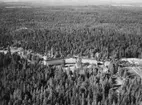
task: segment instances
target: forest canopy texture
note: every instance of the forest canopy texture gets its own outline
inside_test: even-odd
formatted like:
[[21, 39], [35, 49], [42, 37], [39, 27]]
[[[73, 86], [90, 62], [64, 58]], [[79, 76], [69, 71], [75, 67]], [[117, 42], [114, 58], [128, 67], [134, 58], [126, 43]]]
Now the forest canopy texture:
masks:
[[16, 53], [12, 54], [9, 50], [7, 54], [0, 53], [0, 105], [142, 105], [142, 79], [134, 73], [130, 73], [128, 69], [119, 67], [118, 62], [118, 58], [142, 58], [142, 8], [134, 7], [130, 8], [126, 7], [96, 6], [58, 6], [54, 7], [50, 6], [46, 7], [32, 6], [31, 5], [25, 6], [18, 4], [11, 3], [7, 4], [3, 3], [0, 6], [0, 49], [4, 49], [10, 46], [21, 47], [28, 50], [29, 49], [35, 53], [46, 54], [51, 48], [56, 58], [61, 58], [75, 55], [86, 56], [89, 58], [97, 53], [99, 53], [97, 60], [107, 60], [111, 58], [116, 58], [109, 61], [108, 72], [103, 72], [104, 70], [98, 65], [92, 65], [88, 68], [76, 68], [73, 73], [68, 69], [66, 73], [63, 66], [47, 66], [41, 65], [38, 61], [34, 64], [29, 63], [27, 59], [22, 58]]
[[54, 51], [60, 53], [60, 56], [66, 57], [66, 56], [75, 54], [79, 54], [87, 57], [90, 53], [90, 49], [93, 53], [100, 52], [100, 58], [103, 59], [110, 58], [108, 57], [112, 56], [116, 58], [127, 57], [127, 58], [134, 57], [141, 58], [142, 54], [141, 55], [142, 49], [142, 36], [141, 38], [142, 30], [141, 26], [142, 18], [142, 8], [132, 8], [100, 6], [91, 6], [69, 7], [43, 7], [21, 8], [8, 8], [9, 5], [4, 7], [0, 7], [0, 47], [6, 47], [13, 44], [18, 45], [27, 49], [31, 49], [42, 54], [54, 47]]

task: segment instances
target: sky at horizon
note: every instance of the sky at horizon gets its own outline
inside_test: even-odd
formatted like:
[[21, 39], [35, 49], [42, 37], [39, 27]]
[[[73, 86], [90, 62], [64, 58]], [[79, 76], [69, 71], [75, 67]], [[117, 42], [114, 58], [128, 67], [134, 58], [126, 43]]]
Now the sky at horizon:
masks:
[[55, 4], [53, 3], [57, 4], [55, 3], [68, 4], [77, 4], [81, 3], [85, 4], [100, 3], [142, 3], [142, 0], [0, 0], [0, 1], [5, 2], [33, 2], [37, 3], [35, 2], [40, 3], [52, 3]]

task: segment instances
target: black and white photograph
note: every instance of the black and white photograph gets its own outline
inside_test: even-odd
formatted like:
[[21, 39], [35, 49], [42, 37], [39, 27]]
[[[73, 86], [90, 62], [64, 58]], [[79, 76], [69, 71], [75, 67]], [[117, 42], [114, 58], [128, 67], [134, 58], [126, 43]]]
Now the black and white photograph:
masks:
[[142, 105], [142, 0], [0, 0], [0, 105]]

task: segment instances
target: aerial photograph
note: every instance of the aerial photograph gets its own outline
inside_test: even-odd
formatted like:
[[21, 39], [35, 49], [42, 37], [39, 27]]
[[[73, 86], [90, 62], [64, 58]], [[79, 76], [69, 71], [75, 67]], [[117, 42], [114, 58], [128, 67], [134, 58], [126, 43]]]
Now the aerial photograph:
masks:
[[142, 0], [0, 0], [0, 105], [142, 105]]

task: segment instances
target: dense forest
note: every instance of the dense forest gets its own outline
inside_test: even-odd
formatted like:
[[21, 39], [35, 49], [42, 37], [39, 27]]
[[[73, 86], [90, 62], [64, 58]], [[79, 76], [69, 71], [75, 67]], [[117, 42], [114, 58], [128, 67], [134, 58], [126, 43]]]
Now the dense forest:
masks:
[[[131, 8], [103, 6], [68, 6], [51, 7], [53, 6], [43, 7], [28, 6], [25, 8], [15, 8], [15, 4], [0, 4], [0, 49], [4, 49], [8, 46], [14, 46], [21, 47], [25, 49], [30, 49], [43, 55], [53, 48], [53, 52], [56, 58], [60, 58], [75, 55], [86, 56], [90, 58], [92, 54], [100, 53], [98, 60], [104, 60], [114, 58], [111, 60], [122, 58], [142, 58], [142, 8], [134, 7]], [[88, 69], [77, 69], [75, 73], [70, 72], [70, 73], [63, 72], [62, 67], [50, 66], [45, 67], [45, 66], [38, 64], [30, 64], [25, 60], [14, 54], [12, 55], [10, 52], [5, 55], [0, 52], [0, 105], [142, 105], [142, 79], [137, 76], [130, 76], [127, 70], [117, 67], [117, 62], [111, 62], [108, 73], [102, 73], [100, 68], [97, 66], [93, 66]], [[126, 78], [125, 82], [122, 86], [116, 87], [113, 83], [113, 77]], [[78, 73], [82, 70], [83, 74]]]
[[15, 46], [19, 45], [27, 49], [31, 49], [42, 54], [46, 52], [46, 50], [54, 49], [54, 52], [59, 53], [58, 55], [64, 57], [75, 54], [79, 54], [83, 56], [90, 56], [90, 49], [94, 54], [99, 51], [100, 55], [100, 59], [107, 59], [110, 57], [120, 58], [123, 57], [131, 58], [132, 57], [141, 58], [142, 54], [142, 50], [141, 23], [142, 14], [141, 13], [142, 8], [133, 8], [131, 9], [127, 8], [100, 6], [81, 6], [79, 7], [38, 7], [40, 8], [35, 7], [29, 8], [14, 8], [10, 9], [5, 7], [0, 9], [0, 41], [1, 41], [0, 46], [5, 48], [9, 43], [9, 45], [14, 44]]
[[[101, 68], [98, 66], [92, 65], [92, 67], [87, 69], [76, 69], [75, 72], [71, 72], [69, 69], [67, 73], [63, 71], [62, 67], [50, 66], [49, 67], [38, 64], [33, 65], [28, 63], [25, 59], [20, 59], [20, 57], [14, 54], [13, 56], [8, 52], [5, 56], [1, 54], [0, 57], [4, 59], [0, 63], [0, 100], [0, 105], [141, 105], [142, 101], [142, 80], [139, 76], [135, 76], [127, 71], [128, 70], [118, 68], [117, 63], [113, 62], [109, 67], [109, 72], [105, 73], [101, 72]], [[126, 78], [125, 82], [121, 85], [117, 84], [115, 80], [115, 76], [116, 77], [121, 80], [121, 79]]]

